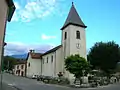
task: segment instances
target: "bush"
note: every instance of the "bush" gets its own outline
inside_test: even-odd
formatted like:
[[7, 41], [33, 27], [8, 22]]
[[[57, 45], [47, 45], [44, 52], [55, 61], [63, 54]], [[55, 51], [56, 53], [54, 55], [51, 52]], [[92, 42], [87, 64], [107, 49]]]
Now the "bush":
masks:
[[53, 84], [57, 84], [58, 82], [58, 77], [53, 77], [50, 81], [49, 83]]
[[49, 77], [46, 77], [43, 81], [44, 83], [57, 84], [61, 85], [65, 85], [69, 84], [69, 80], [67, 78], [61, 77], [51, 77], [53, 78]]
[[70, 82], [67, 78], [61, 77], [58, 79], [58, 81], [59, 79], [58, 84], [65, 85], [69, 84]]
[[42, 80], [46, 77], [43, 75], [41, 75], [37, 77], [37, 81], [44, 81]]

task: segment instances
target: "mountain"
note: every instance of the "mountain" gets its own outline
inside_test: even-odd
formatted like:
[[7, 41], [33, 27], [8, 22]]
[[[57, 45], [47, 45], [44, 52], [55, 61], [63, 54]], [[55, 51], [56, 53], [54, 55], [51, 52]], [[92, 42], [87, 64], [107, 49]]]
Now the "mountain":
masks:
[[10, 56], [18, 59], [26, 59], [28, 54], [26, 53], [27, 54], [16, 55], [12, 55]]

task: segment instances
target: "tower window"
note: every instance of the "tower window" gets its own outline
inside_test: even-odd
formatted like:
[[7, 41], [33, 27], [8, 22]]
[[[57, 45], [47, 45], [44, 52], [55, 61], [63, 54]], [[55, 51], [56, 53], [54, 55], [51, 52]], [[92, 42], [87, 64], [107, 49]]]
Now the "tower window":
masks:
[[30, 67], [30, 63], [29, 61], [28, 67]]
[[43, 61], [43, 65], [44, 63], [44, 57], [42, 61]]
[[67, 39], [67, 32], [65, 32], [64, 39]]
[[47, 64], [48, 62], [48, 56], [47, 58]]
[[76, 31], [76, 38], [79, 39], [80, 39], [80, 31]]
[[53, 54], [51, 57], [51, 62], [53, 62]]

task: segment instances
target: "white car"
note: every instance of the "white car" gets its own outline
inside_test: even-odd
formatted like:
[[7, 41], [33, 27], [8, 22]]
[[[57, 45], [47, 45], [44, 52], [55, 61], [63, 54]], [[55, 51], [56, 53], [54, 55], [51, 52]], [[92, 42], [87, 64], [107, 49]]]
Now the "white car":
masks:
[[33, 74], [32, 79], [37, 79], [38, 75], [34, 75]]

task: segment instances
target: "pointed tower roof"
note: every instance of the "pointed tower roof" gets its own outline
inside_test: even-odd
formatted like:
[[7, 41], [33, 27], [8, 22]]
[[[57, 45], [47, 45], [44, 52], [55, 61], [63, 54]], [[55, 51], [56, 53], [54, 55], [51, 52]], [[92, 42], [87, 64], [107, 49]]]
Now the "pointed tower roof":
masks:
[[66, 20], [62, 28], [60, 29], [62, 30], [66, 27], [71, 24], [73, 25], [80, 26], [86, 28], [88, 26], [85, 26], [85, 25], [82, 21], [77, 12], [77, 11], [74, 6], [73, 1], [72, 4], [70, 11]]

